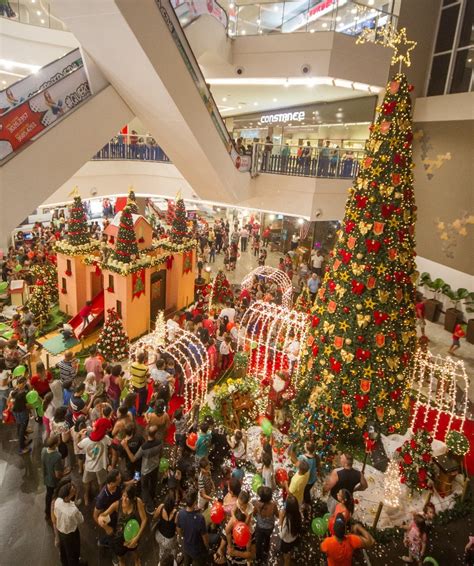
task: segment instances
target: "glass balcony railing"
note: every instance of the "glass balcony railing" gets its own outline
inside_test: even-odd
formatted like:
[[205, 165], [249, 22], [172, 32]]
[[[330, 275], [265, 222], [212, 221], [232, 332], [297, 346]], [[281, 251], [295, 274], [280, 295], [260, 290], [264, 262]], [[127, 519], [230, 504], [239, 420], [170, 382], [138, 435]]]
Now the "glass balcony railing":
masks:
[[66, 27], [61, 20], [51, 14], [49, 3], [42, 0], [0, 0], [0, 16], [12, 20], [22, 23], [32, 25], [60, 30], [67, 31]]
[[287, 145], [272, 145], [259, 143], [255, 145], [253, 155], [254, 161], [253, 165], [258, 173], [264, 173], [312, 177], [350, 179], [356, 177], [359, 171], [360, 165], [365, 155], [365, 151], [358, 149], [346, 149], [326, 147], [311, 147], [307, 146], [297, 147], [291, 147]]
[[394, 14], [385, 12], [363, 3], [350, 0], [287, 0], [283, 2], [270, 2], [236, 5], [230, 4], [228, 31], [230, 36], [304, 32], [335, 31], [351, 35], [357, 36], [366, 28], [372, 29], [375, 35], [388, 24], [396, 26], [397, 18]]
[[134, 160], [160, 162], [170, 163], [169, 159], [162, 149], [157, 145], [155, 140], [150, 136], [145, 136], [130, 134], [126, 135], [120, 134], [115, 137], [95, 154], [91, 160]]
[[182, 27], [184, 28], [203, 15], [211, 16], [222, 24], [224, 28], [227, 28], [228, 20], [227, 14], [223, 7], [215, 0], [171, 0], [171, 3]]

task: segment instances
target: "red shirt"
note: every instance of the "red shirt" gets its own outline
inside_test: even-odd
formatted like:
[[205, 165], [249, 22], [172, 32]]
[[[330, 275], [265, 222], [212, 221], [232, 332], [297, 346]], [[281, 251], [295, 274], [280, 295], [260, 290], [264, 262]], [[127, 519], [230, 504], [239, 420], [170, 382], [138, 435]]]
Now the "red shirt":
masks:
[[425, 304], [422, 302], [420, 302], [416, 304], [416, 314], [417, 318], [424, 318], [425, 316]]
[[321, 544], [321, 550], [327, 554], [328, 566], [352, 566], [352, 556], [354, 550], [362, 547], [362, 541], [360, 537], [349, 533], [342, 541], [339, 540], [334, 536], [326, 538]]
[[37, 391], [40, 396], [43, 396], [51, 390], [49, 384], [52, 379], [52, 374], [48, 371], [46, 374], [46, 379], [42, 379], [39, 374], [32, 375], [30, 382], [33, 389]]
[[88, 305], [86, 305], [80, 310], [79, 314], [81, 317], [85, 317], [90, 315], [92, 310], [92, 307]]
[[461, 325], [457, 324], [459, 325], [456, 325], [453, 335], [453, 339], [459, 339], [464, 337], [465, 335], [465, 333]]

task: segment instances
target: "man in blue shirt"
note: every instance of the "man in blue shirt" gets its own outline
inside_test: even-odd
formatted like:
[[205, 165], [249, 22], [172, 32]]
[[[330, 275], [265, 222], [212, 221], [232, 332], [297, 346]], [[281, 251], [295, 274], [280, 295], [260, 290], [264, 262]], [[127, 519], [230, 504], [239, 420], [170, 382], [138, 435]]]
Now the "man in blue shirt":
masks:
[[193, 489], [189, 489], [185, 495], [186, 508], [179, 511], [177, 523], [178, 531], [179, 535], [183, 537], [184, 565], [202, 566], [208, 564], [208, 547], [209, 543], [208, 538], [205, 520], [201, 512], [196, 508], [197, 496], [197, 492]]
[[320, 284], [319, 279], [316, 273], [312, 273], [312, 274], [307, 283], [310, 293], [312, 302], [314, 302]]

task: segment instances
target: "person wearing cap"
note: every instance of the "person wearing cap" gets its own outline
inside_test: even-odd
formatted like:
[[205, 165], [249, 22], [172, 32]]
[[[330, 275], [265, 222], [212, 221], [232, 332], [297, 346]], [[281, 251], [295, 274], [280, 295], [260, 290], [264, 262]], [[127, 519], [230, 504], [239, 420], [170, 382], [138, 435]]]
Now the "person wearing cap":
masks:
[[71, 351], [67, 351], [64, 355], [63, 359], [59, 361], [56, 367], [59, 369], [59, 378], [62, 384], [72, 381], [76, 377], [78, 364], [77, 365], [77, 360], [74, 359], [74, 353]]
[[338, 514], [334, 522], [334, 535], [323, 540], [321, 544], [321, 551], [327, 555], [327, 562], [328, 566], [351, 566], [354, 550], [361, 548], [369, 548], [373, 546], [375, 542], [373, 538], [367, 530], [363, 528], [361, 524], [357, 523], [352, 527], [352, 533], [346, 534], [346, 522], [342, 514]]
[[84, 488], [84, 502], [86, 506], [90, 503], [90, 484], [95, 478], [100, 488], [106, 481], [108, 462], [108, 448], [112, 443], [112, 439], [106, 434], [110, 429], [110, 420], [106, 418], [99, 418], [94, 424], [89, 436], [86, 436], [87, 428], [80, 433], [84, 436], [78, 444], [78, 448], [84, 450], [85, 454], [85, 460], [83, 478]]
[[19, 454], [25, 454], [29, 452], [29, 445], [32, 441], [27, 439], [27, 430], [29, 418], [29, 411], [26, 397], [28, 392], [27, 385], [27, 381], [25, 376], [26, 370], [23, 365], [18, 367], [23, 367], [24, 371], [23, 375], [18, 376], [14, 390], [10, 394], [10, 398], [12, 401], [12, 412], [16, 422], [18, 441], [19, 439]]

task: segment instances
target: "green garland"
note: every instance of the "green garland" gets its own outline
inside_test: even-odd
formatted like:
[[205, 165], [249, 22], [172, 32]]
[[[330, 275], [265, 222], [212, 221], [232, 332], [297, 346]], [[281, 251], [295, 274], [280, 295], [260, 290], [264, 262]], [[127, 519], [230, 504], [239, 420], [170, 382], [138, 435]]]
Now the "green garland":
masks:
[[466, 436], [462, 433], [458, 431], [450, 430], [446, 436], [445, 442], [450, 452], [457, 456], [463, 456], [469, 452], [469, 442]]

